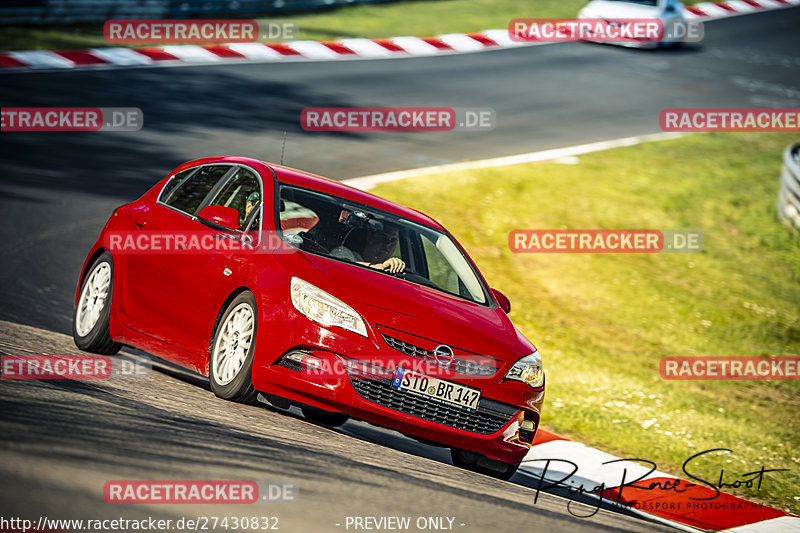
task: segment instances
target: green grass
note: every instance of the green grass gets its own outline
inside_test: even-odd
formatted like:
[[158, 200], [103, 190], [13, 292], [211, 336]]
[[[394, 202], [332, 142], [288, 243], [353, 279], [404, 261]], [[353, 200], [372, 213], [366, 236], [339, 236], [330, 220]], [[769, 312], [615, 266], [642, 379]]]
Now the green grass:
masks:
[[[666, 356], [800, 356], [800, 234], [777, 222], [775, 205], [782, 150], [797, 138], [793, 134], [708, 134], [585, 155], [578, 165], [543, 163], [435, 175], [383, 184], [373, 192], [435, 216], [459, 238], [493, 286], [507, 293], [513, 303], [512, 319], [542, 352], [549, 381], [543, 419], [544, 427], [623, 457], [644, 457], [657, 462], [660, 470], [679, 475], [682, 462], [699, 451], [722, 447], [733, 449], [732, 455], [715, 454], [694, 469], [712, 481], [724, 467], [728, 482], [759, 468], [787, 468], [792, 471], [768, 474], [760, 491], [741, 489], [734, 494], [798, 513], [800, 503], [800, 381], [664, 381], [659, 374], [659, 360]], [[691, 254], [513, 254], [507, 246], [508, 232], [522, 228], [619, 228], [702, 229], [705, 239], [704, 252]]]
[[[272, 18], [297, 20], [300, 28], [300, 39], [325, 40], [357, 37], [380, 38], [406, 35], [429, 36], [446, 33], [476, 31], [507, 28], [510, 20], [516, 18], [573, 18], [588, 0], [414, 0], [371, 5], [345, 6], [307, 13], [278, 15]], [[0, 26], [0, 50], [59, 49], [112, 46], [103, 39], [103, 24], [86, 24], [82, 25], [14, 26]], [[685, 5], [696, 3], [701, 0], [689, 0]], [[258, 20], [271, 20], [267, 16]]]

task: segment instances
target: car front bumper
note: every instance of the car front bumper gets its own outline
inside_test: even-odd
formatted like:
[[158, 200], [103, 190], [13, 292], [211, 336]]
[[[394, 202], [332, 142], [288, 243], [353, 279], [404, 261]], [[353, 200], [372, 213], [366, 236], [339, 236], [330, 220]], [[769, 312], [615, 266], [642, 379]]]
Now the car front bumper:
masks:
[[[392, 386], [390, 374], [381, 373], [352, 372], [348, 363], [364, 361], [363, 357], [351, 357], [319, 347], [305, 345], [291, 347], [276, 360], [254, 364], [253, 379], [256, 390], [285, 398], [298, 403], [329, 411], [343, 412], [354, 418], [397, 431], [418, 439], [480, 453], [489, 458], [509, 463], [519, 463], [528, 451], [539, 422], [545, 387], [533, 389], [522, 383], [502, 380], [498, 378], [448, 379], [456, 383], [480, 389], [482, 396], [477, 409], [470, 410], [431, 398], [400, 390]], [[309, 354], [314, 364], [300, 364], [283, 357], [291, 352]], [[414, 366], [415, 360], [398, 358], [396, 353], [387, 352], [383, 355], [395, 364]], [[368, 357], [372, 364], [376, 357]]]

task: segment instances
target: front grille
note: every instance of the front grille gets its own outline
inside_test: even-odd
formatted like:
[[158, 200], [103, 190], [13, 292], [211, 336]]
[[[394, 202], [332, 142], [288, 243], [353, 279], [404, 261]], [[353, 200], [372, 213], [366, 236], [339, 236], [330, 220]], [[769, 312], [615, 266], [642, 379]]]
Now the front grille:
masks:
[[351, 381], [358, 394], [367, 400], [385, 407], [420, 418], [454, 428], [480, 434], [492, 434], [503, 428], [520, 410], [515, 407], [492, 400], [482, 398], [479, 402], [477, 410], [468, 411], [464, 408], [451, 405], [436, 399], [401, 391], [392, 386], [392, 381], [387, 379], [355, 377], [350, 376]]
[[[462, 374], [484, 376], [492, 376], [497, 372], [497, 368], [494, 366], [480, 363], [476, 361], [467, 360], [456, 357], [453, 363], [454, 371]], [[433, 352], [393, 337], [383, 334], [382, 335], [387, 344], [396, 350], [413, 357], [424, 360], [435, 360]]]

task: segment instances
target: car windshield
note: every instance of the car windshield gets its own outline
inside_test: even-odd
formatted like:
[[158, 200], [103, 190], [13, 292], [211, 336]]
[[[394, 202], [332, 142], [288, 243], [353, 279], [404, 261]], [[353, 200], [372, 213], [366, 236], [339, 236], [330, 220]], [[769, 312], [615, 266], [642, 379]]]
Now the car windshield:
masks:
[[[445, 233], [387, 212], [334, 196], [292, 186], [281, 185], [278, 217], [283, 239], [295, 248], [391, 275], [484, 305], [489, 304], [488, 292], [473, 266], [458, 245]], [[385, 262], [402, 265], [402, 269], [394, 273], [379, 266]]]

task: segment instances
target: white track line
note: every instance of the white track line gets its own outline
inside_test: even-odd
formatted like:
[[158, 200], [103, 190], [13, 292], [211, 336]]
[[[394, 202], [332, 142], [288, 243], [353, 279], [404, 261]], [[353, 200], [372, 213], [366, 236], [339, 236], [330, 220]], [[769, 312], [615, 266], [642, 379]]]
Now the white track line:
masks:
[[364, 190], [368, 190], [380, 183], [388, 182], [411, 177], [447, 172], [468, 170], [480, 168], [508, 166], [533, 162], [541, 162], [563, 157], [574, 156], [621, 147], [632, 146], [642, 143], [678, 138], [688, 134], [677, 132], [663, 132], [654, 134], [630, 137], [612, 140], [540, 151], [496, 158], [441, 165], [379, 174], [359, 177], [342, 180], [347, 185]]
[[789, 516], [784, 516], [725, 530], [724, 533], [800, 533], [800, 518]]

